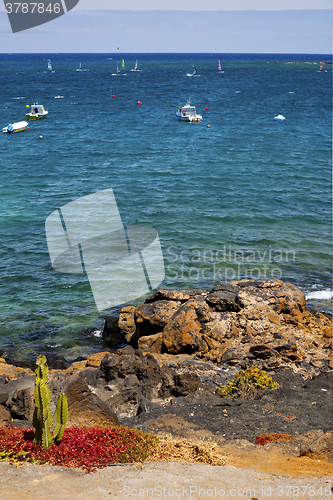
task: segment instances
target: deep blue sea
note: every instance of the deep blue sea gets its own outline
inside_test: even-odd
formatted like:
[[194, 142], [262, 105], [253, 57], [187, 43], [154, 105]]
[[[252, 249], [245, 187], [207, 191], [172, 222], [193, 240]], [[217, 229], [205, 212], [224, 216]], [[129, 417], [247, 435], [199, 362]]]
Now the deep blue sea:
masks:
[[[329, 55], [163, 54], [0, 54], [0, 98], [2, 127], [25, 119], [26, 107], [37, 101], [50, 112], [44, 120], [29, 121], [29, 130], [16, 134], [0, 134], [0, 296], [0, 354], [8, 358], [31, 361], [41, 352], [47, 355], [61, 354], [71, 360], [101, 349], [104, 318], [115, 310], [97, 311], [86, 274], [61, 274], [52, 268], [45, 233], [45, 220], [52, 212], [77, 199], [99, 191], [112, 188], [124, 226], [149, 226], [158, 232], [164, 256], [165, 278], [158, 288], [178, 289], [209, 288], [224, 280], [280, 278], [296, 285], [306, 294], [309, 306], [325, 311], [330, 311], [332, 292], [331, 160], [332, 128], [332, 67]], [[176, 120], [175, 111], [189, 99], [203, 117], [201, 123], [185, 123]], [[286, 118], [282, 123], [272, 120], [278, 113]], [[53, 73], [46, 71], [48, 58], [52, 61]], [[117, 76], [117, 70], [123, 58], [126, 66]], [[218, 58], [222, 63], [223, 75], [217, 72]], [[131, 71], [137, 59], [140, 71]], [[197, 76], [191, 76], [193, 63], [197, 69]], [[319, 72], [319, 61], [325, 61], [323, 71]], [[130, 303], [143, 303], [145, 295]], [[80, 63], [86, 71], [76, 71]]]

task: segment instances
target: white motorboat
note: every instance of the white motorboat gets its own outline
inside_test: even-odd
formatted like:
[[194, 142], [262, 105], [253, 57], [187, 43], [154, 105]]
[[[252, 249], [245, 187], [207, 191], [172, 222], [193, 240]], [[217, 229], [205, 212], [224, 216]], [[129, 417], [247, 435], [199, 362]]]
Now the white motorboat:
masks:
[[44, 107], [43, 105], [39, 105], [38, 103], [31, 105], [31, 109], [29, 113], [26, 114], [26, 119], [31, 120], [37, 120], [43, 118], [47, 116], [48, 112]]
[[185, 106], [179, 108], [177, 112], [176, 111], [176, 116], [179, 120], [191, 122], [200, 122], [202, 118], [202, 116], [196, 113], [196, 108], [195, 106], [191, 106], [189, 102], [187, 102]]
[[286, 118], [282, 115], [280, 114], [276, 116], [273, 118], [273, 120], [278, 121], [284, 121], [285, 119]]
[[24, 121], [20, 121], [22, 122], [18, 122], [11, 124], [10, 124], [6, 127], [2, 129], [3, 133], [16, 133], [22, 131], [26, 129], [28, 125], [28, 122]]

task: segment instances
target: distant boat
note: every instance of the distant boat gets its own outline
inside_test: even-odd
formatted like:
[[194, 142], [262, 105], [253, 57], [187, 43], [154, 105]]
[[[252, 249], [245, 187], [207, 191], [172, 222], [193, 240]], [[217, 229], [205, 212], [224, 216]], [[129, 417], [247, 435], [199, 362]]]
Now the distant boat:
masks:
[[122, 61], [122, 66], [121, 64], [122, 69], [125, 69], [125, 62], [123, 58]]
[[180, 107], [176, 113], [176, 116], [179, 120], [191, 122], [200, 122], [202, 118], [202, 116], [196, 113], [196, 109], [195, 106], [191, 106], [189, 102], [190, 101], [188, 101], [185, 106]]
[[120, 75], [120, 69], [118, 67], [118, 62], [117, 64], [117, 75]]
[[130, 70], [132, 71], [139, 71], [138, 66], [138, 60], [136, 60], [135, 65], [133, 69]]
[[48, 113], [47, 109], [46, 111], [43, 105], [39, 105], [38, 103], [31, 105], [31, 110], [30, 112], [26, 114], [26, 119], [29, 120], [37, 120], [46, 117]]
[[26, 129], [28, 125], [28, 122], [24, 121], [20, 121], [22, 122], [18, 122], [11, 124], [10, 124], [6, 127], [2, 129], [3, 133], [16, 133], [22, 131]]
[[320, 67], [318, 71], [321, 72], [323, 69], [324, 62], [321, 62], [320, 65]]
[[222, 71], [221, 63], [219, 59], [218, 61], [218, 72], [220, 73], [224, 73], [224, 71]]
[[286, 118], [282, 115], [280, 114], [276, 116], [273, 118], [273, 120], [278, 121], [284, 121], [285, 119]]
[[79, 68], [75, 70], [78, 72], [80, 72], [84, 71], [85, 72], [90, 70], [85, 69], [84, 70], [80, 61], [80, 63]]
[[192, 72], [192, 76], [196, 76], [197, 74], [197, 70], [194, 64], [193, 65]]
[[47, 70], [53, 73], [55, 72], [53, 71], [51, 62], [48, 58], [48, 61]]

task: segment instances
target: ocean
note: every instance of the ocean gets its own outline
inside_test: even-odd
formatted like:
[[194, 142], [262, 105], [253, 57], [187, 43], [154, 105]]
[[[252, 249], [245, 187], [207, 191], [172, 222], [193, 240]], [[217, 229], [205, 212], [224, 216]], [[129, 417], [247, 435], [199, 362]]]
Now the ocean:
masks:
[[[2, 127], [24, 119], [29, 106], [38, 101], [49, 111], [47, 118], [29, 122], [29, 129], [19, 134], [1, 134], [0, 218], [0, 354], [7, 359], [31, 362], [40, 352], [52, 357], [60, 354], [71, 360], [103, 349], [101, 334], [105, 317], [117, 313], [123, 305], [143, 303], [146, 294], [103, 311], [97, 310], [87, 274], [63, 274], [52, 268], [45, 231], [45, 221], [50, 214], [66, 204], [100, 191], [112, 188], [123, 226], [147, 226], [157, 231], [163, 254], [165, 278], [157, 287], [167, 289], [209, 289], [221, 281], [277, 278], [296, 285], [306, 294], [308, 306], [318, 311], [330, 312], [332, 305], [332, 214], [331, 210], [332, 76], [331, 55], [229, 54], [117, 54], [0, 54], [0, 97]], [[203, 117], [201, 123], [185, 123], [176, 119], [175, 112], [189, 100]], [[47, 71], [47, 59], [52, 60], [53, 72]], [[284, 121], [272, 120], [278, 113], [285, 117]], [[117, 76], [123, 58], [126, 67]], [[217, 72], [219, 58], [224, 72]], [[198, 75], [191, 76], [193, 63]], [[137, 59], [139, 71], [132, 71]], [[320, 60], [326, 62], [319, 72]], [[81, 63], [84, 71], [76, 71]]]

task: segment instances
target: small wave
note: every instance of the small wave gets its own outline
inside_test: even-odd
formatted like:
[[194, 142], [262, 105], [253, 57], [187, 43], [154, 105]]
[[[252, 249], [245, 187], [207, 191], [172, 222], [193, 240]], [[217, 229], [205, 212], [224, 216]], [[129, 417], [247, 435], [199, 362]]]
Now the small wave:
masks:
[[25, 97], [13, 97], [13, 99], [25, 99]]
[[328, 300], [332, 298], [333, 298], [333, 291], [331, 290], [320, 290], [322, 291], [311, 292], [305, 295], [307, 300], [309, 299]]

